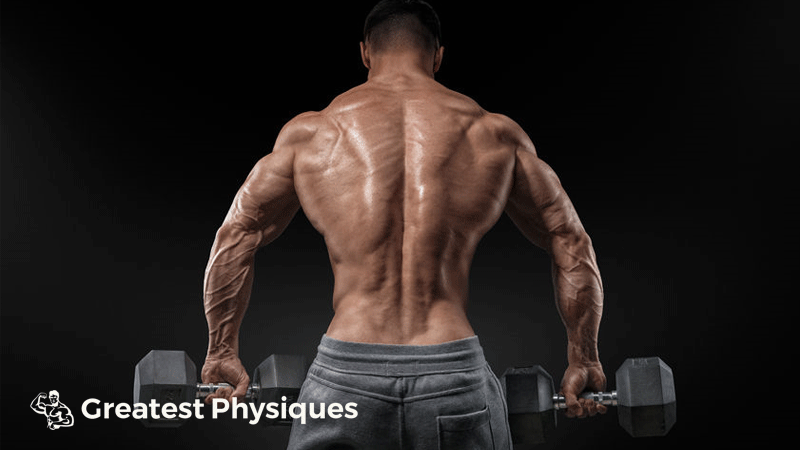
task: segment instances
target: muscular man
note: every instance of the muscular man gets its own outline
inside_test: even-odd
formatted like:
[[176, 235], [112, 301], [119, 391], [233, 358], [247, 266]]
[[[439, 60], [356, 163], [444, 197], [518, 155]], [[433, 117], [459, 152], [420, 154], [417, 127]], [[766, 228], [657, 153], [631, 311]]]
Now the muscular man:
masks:
[[32, 402], [30, 406], [34, 412], [47, 416], [47, 427], [51, 430], [55, 430], [61, 427], [68, 427], [72, 426], [74, 422], [74, 418], [69, 408], [59, 401], [59, 393], [53, 390], [48, 393], [41, 392]]
[[443, 58], [438, 19], [430, 5], [418, 0], [384, 0], [367, 17], [361, 49], [363, 62], [369, 71], [367, 81], [337, 97], [325, 110], [300, 114], [284, 126], [271, 153], [259, 160], [238, 192], [214, 242], [205, 278], [205, 309], [209, 327], [209, 348], [202, 374], [203, 382], [228, 382], [237, 387], [216, 393], [216, 397], [244, 396], [249, 379], [238, 358], [238, 331], [250, 297], [255, 252], [279, 236], [300, 207], [325, 240], [334, 274], [333, 307], [335, 313], [302, 388], [300, 403], [358, 403], [357, 419], [295, 421], [288, 446], [293, 449], [330, 448], [386, 449], [397, 448], [510, 448], [507, 413], [499, 382], [487, 364], [466, 314], [469, 268], [478, 242], [505, 211], [524, 235], [552, 256], [557, 307], [568, 334], [568, 366], [561, 385], [570, 416], [579, 417], [605, 412], [604, 406], [575, 397], [584, 389], [603, 390], [606, 382], [598, 356], [597, 340], [602, 308], [602, 287], [591, 242], [552, 168], [538, 158], [531, 140], [513, 120], [484, 110], [476, 102], [439, 84], [434, 78]]

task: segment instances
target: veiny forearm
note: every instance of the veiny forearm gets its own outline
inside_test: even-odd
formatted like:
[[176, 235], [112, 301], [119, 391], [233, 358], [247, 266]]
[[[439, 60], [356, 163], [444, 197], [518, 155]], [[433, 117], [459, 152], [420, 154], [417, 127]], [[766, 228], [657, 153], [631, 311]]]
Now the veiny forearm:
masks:
[[557, 307], [567, 332], [568, 342], [568, 363], [582, 366], [597, 364], [599, 360], [597, 341], [603, 306], [603, 294], [602, 283], [590, 239], [583, 231], [562, 240], [553, 252], [553, 276]]
[[254, 258], [262, 240], [262, 233], [245, 230], [234, 225], [224, 224], [217, 233], [204, 279], [204, 307], [209, 330], [208, 357], [219, 358], [238, 355], [238, 339], [240, 326], [249, 302], [253, 280]]

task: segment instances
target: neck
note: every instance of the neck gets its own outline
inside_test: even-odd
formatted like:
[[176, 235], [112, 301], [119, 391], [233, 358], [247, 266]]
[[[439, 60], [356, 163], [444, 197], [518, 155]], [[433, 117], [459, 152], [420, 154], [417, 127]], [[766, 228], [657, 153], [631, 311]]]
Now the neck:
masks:
[[434, 56], [428, 52], [410, 51], [387, 51], [376, 54], [373, 54], [370, 60], [370, 65], [368, 79], [397, 76], [434, 78]]

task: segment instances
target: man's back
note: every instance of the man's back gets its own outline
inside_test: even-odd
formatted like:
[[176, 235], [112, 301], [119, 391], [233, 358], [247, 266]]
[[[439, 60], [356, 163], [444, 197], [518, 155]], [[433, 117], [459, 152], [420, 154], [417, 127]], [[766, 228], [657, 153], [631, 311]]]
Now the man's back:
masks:
[[[496, 448], [508, 448], [509, 438], [501, 391], [466, 316], [469, 269], [479, 240], [505, 211], [526, 238], [552, 255], [556, 305], [567, 330], [569, 364], [562, 385], [570, 414], [591, 414], [602, 408], [576, 398], [585, 387], [602, 390], [606, 381], [597, 354], [597, 335], [602, 309], [602, 287], [590, 240], [553, 171], [536, 156], [534, 146], [523, 130], [510, 119], [483, 111], [475, 102], [438, 84], [434, 79], [443, 58], [438, 19], [429, 4], [418, 0], [382, 0], [367, 17], [360, 57], [369, 71], [367, 82], [337, 97], [326, 110], [298, 115], [283, 128], [272, 151], [257, 163], [238, 192], [214, 242], [206, 272], [204, 303], [209, 329], [209, 348], [202, 376], [204, 382], [226, 381], [237, 386], [232, 392], [221, 390], [206, 399], [244, 397], [249, 379], [238, 357], [239, 329], [251, 295], [255, 252], [278, 237], [300, 208], [325, 238], [334, 274], [333, 306], [335, 313], [310, 370], [300, 401], [330, 404], [339, 395], [336, 386], [350, 386], [342, 392], [370, 391], [364, 398], [369, 432], [330, 425], [293, 428], [293, 448], [311, 448], [363, 436], [362, 448], [389, 448], [371, 441], [372, 437], [396, 442], [413, 434], [428, 449], [437, 431], [435, 417], [466, 415], [473, 419], [491, 416]], [[377, 425], [400, 428], [376, 434]], [[383, 379], [390, 372], [410, 381]], [[433, 408], [418, 412], [412, 403], [424, 398], [418, 405]], [[412, 416], [420, 421], [415, 426], [400, 419]], [[373, 405], [375, 397], [394, 400]], [[443, 375], [444, 369], [467, 376]], [[432, 383], [416, 382], [424, 374]]]
[[300, 127], [313, 132], [309, 147], [298, 147], [294, 156], [294, 182], [300, 204], [310, 221], [325, 237], [335, 278], [334, 301], [335, 316], [327, 332], [330, 337], [348, 341], [415, 344], [443, 342], [474, 335], [465, 315], [469, 268], [478, 241], [502, 214], [510, 188], [516, 148], [502, 138], [504, 118], [488, 114], [470, 99], [449, 90], [429, 78], [395, 76], [388, 79], [372, 80], [339, 96], [325, 110], [300, 116], [287, 127]]

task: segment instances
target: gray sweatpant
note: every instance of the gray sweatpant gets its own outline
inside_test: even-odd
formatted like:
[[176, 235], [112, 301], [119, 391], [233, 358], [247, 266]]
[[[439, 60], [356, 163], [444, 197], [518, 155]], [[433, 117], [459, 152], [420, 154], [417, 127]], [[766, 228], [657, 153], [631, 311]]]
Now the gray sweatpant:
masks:
[[349, 405], [349, 409], [334, 409], [339, 418], [307, 418], [305, 425], [295, 418], [290, 435], [288, 450], [344, 449], [375, 450], [480, 449], [511, 450], [511, 443], [506, 404], [499, 381], [485, 360], [477, 336], [441, 344], [420, 346], [353, 343], [336, 340], [323, 335], [316, 357], [309, 370], [297, 400], [318, 413], [332, 404]]

